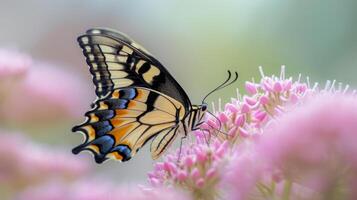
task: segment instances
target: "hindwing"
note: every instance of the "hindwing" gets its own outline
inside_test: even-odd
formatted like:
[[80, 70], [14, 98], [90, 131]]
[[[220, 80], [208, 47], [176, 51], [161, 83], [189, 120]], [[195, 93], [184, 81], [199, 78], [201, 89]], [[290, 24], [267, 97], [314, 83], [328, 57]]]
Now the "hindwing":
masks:
[[73, 153], [78, 154], [80, 151], [87, 150], [94, 154], [96, 162], [100, 163], [110, 158], [122, 161], [128, 161], [146, 142], [155, 137], [151, 146], [152, 157], [156, 159], [163, 153], [168, 145], [173, 141], [177, 134], [179, 127], [179, 121], [184, 118], [186, 111], [182, 103], [166, 95], [151, 89], [140, 87], [130, 87], [126, 88], [116, 89], [104, 98], [98, 100], [95, 104], [94, 109], [86, 113], [87, 120], [82, 124], [73, 128], [73, 131], [79, 131], [84, 134], [85, 138], [84, 143], [73, 149]]

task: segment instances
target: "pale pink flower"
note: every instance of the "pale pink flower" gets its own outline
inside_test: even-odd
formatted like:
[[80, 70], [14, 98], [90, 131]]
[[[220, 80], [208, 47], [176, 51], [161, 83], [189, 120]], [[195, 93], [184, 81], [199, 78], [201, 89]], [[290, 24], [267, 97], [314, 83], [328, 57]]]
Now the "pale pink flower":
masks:
[[[229, 134], [229, 140], [233, 143], [247, 142], [262, 134], [262, 129], [273, 119], [286, 111], [288, 105], [292, 105], [298, 103], [300, 99], [304, 99], [309, 94], [313, 92], [316, 88], [310, 88], [308, 83], [301, 82], [300, 78], [295, 82], [291, 77], [287, 79], [285, 77], [285, 68], [283, 65], [281, 72], [280, 77], [273, 76], [269, 77], [264, 75], [261, 67], [260, 69], [262, 77], [259, 83], [251, 82], [247, 81], [245, 84], [248, 95], [243, 96], [237, 91], [237, 98], [232, 98], [231, 102], [226, 104], [223, 111], [220, 107], [220, 101], [218, 108], [213, 107], [215, 116], [208, 115], [206, 122], [203, 126], [206, 129], [210, 130], [211, 133], [221, 135], [217, 129]], [[223, 139], [228, 137], [220, 137]]]
[[47, 180], [53, 178], [61, 178], [70, 180], [71, 179], [79, 177], [87, 173], [89, 169], [88, 162], [77, 159], [69, 153], [65, 153], [58, 150], [52, 149], [49, 147], [40, 146], [37, 144], [33, 143], [26, 137], [20, 134], [12, 133], [1, 131], [0, 136], [0, 183], [5, 183], [9, 185], [13, 185], [19, 187], [25, 187], [31, 184]]
[[256, 193], [255, 188], [257, 182], [262, 176], [262, 163], [258, 158], [253, 151], [247, 150], [243, 150], [245, 151], [240, 151], [236, 152], [226, 170], [223, 181], [224, 187], [225, 192], [227, 192], [226, 196], [227, 199], [236, 200], [242, 200], [247, 199]]
[[282, 171], [285, 178], [310, 188], [320, 193], [324, 200], [325, 195], [339, 195], [345, 199], [355, 199], [356, 195], [353, 183], [357, 183], [357, 148], [356, 144], [357, 138], [357, 99], [348, 95], [338, 94], [325, 94], [315, 96], [297, 108], [278, 119], [267, 130], [258, 145], [258, 151], [261, 155], [271, 167]]
[[166, 155], [163, 162], [159, 162], [154, 165], [154, 171], [148, 174], [151, 185], [156, 187], [169, 186], [169, 187], [174, 186], [181, 189], [189, 190], [195, 199], [213, 199], [221, 195], [219, 193], [218, 186], [220, 179], [220, 174], [223, 173], [225, 163], [226, 163], [227, 155], [229, 155], [229, 146], [228, 142], [222, 142], [217, 139], [212, 139], [210, 145], [207, 145], [205, 137], [207, 137], [206, 133], [197, 130], [195, 133], [196, 140], [192, 144], [182, 147], [181, 152], [179, 150], [175, 153]]
[[28, 56], [24, 54], [17, 51], [14, 51], [6, 49], [0, 49], [0, 102], [1, 104], [10, 91], [14, 89], [24, 77], [29, 68], [31, 67], [32, 63], [32, 59]]
[[16, 77], [24, 75], [32, 63], [32, 59], [28, 56], [24, 54], [17, 51], [13, 51], [5, 49], [0, 49], [0, 78], [1, 80], [5, 79], [9, 77]]
[[[318, 84], [310, 85], [309, 79], [305, 82], [301, 81], [301, 76], [295, 81], [291, 78], [285, 78], [285, 68], [283, 67], [279, 77], [274, 76], [266, 77], [261, 69], [262, 80], [258, 83], [252, 82], [246, 82], [246, 88], [249, 95], [242, 96], [238, 93], [237, 98], [233, 98], [231, 102], [226, 104], [223, 111], [219, 102], [218, 107], [213, 106], [213, 112], [215, 116], [208, 115], [205, 122], [201, 127], [204, 131], [196, 131], [194, 136], [195, 140], [190, 144], [182, 146], [180, 157], [178, 154], [179, 150], [174, 154], [169, 154], [164, 157], [164, 162], [157, 163], [153, 172], [149, 173], [149, 179], [152, 185], [165, 186], [184, 189], [190, 192], [195, 199], [212, 199], [226, 197], [230, 199], [271, 199], [275, 197], [297, 199], [309, 199], [322, 197], [316, 191], [307, 185], [292, 182], [286, 175], [284, 169], [269, 163], [269, 154], [275, 154], [269, 148], [263, 148], [256, 153], [256, 148], [261, 149], [256, 144], [264, 135], [265, 140], [274, 139], [267, 133], [267, 129], [286, 113], [293, 115], [296, 107], [303, 106], [311, 99], [317, 98], [323, 94], [334, 94], [343, 95], [347, 93], [348, 84], [344, 89], [340, 83], [336, 89], [335, 81], [327, 83], [325, 89], [319, 89]], [[345, 143], [343, 151], [347, 152], [354, 147], [351, 143]], [[314, 161], [321, 152], [316, 152], [307, 156]], [[212, 159], [216, 162], [211, 162], [207, 155], [213, 156], [207, 151], [212, 153], [221, 159]], [[225, 147], [210, 150], [214, 145]], [[350, 167], [354, 166], [354, 159], [350, 159]], [[278, 144], [279, 142], [273, 145], [286, 147], [286, 144]], [[202, 151], [195, 151], [195, 148], [205, 149]], [[267, 150], [267, 155], [260, 153]], [[279, 122], [276, 126], [284, 126]], [[296, 125], [299, 125], [299, 121], [295, 120]], [[357, 181], [350, 181], [352, 185]], [[213, 179], [215, 184], [210, 184]], [[319, 172], [314, 174], [319, 176]], [[213, 176], [207, 174], [215, 174]]]
[[12, 88], [11, 94], [8, 94], [6, 98], [0, 107], [2, 118], [13, 121], [22, 122], [42, 123], [51, 121], [56, 122], [59, 120], [63, 120], [69, 117], [73, 118], [79, 115], [86, 110], [87, 106], [82, 102], [88, 102], [89, 96], [87, 88], [81, 80], [72, 74], [69, 70], [48, 64], [42, 63], [37, 63], [28, 72], [21, 83], [16, 88]]
[[189, 200], [189, 198], [183, 193], [176, 190], [161, 188], [157, 188], [145, 189], [138, 186], [125, 186], [117, 185], [101, 180], [81, 180], [72, 183], [68, 183], [57, 181], [53, 181], [43, 185], [32, 187], [30, 187], [23, 192], [17, 195], [16, 200], [64, 200], [62, 199], [71, 200], [140, 200]]

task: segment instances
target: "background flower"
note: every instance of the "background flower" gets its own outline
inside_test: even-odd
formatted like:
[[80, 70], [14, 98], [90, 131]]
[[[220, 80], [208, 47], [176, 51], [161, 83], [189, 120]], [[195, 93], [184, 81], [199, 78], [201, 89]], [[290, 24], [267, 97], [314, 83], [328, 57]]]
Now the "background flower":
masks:
[[164, 188], [154, 188], [156, 189], [141, 188], [137, 186], [117, 185], [101, 180], [80, 180], [71, 184], [56, 181], [50, 182], [44, 185], [35, 187], [31, 187], [17, 196], [15, 199], [18, 200], [64, 200], [62, 199], [71, 200], [123, 200], [121, 199], [130, 200], [174, 200], [178, 199], [183, 200], [190, 200], [185, 194], [175, 190]]
[[32, 64], [32, 59], [27, 55], [14, 50], [9, 50], [4, 48], [0, 48], [0, 96], [1, 98], [0, 103], [2, 103], [4, 99], [9, 93], [19, 82], [25, 75], [28, 70]]
[[[57, 67], [50, 64], [37, 62], [24, 76], [22, 81], [7, 94], [0, 107], [3, 120], [30, 123], [42, 123], [45, 121], [54, 123], [69, 118], [74, 119], [87, 109], [88, 105], [83, 102], [89, 103], [92, 99], [86, 90], [82, 90], [85, 88], [83, 81], [75, 77], [69, 70]], [[12, 112], [12, 110], [16, 110], [16, 112]]]
[[34, 143], [22, 134], [12, 132], [8, 132], [1, 130], [0, 135], [0, 160], [2, 161], [0, 164], [0, 184], [11, 185], [15, 187], [24, 187], [31, 185], [53, 178], [58, 178], [70, 180], [87, 174], [90, 168], [86, 161], [80, 160], [69, 153], [65, 153], [59, 149], [50, 149], [50, 147], [42, 146]]
[[273, 168], [281, 170], [285, 178], [291, 181], [298, 183], [314, 190], [321, 194], [321, 199], [355, 199], [354, 188], [357, 177], [356, 158], [357, 149], [355, 143], [357, 136], [355, 130], [357, 130], [357, 109], [356, 98], [339, 94], [334, 95], [326, 94], [317, 96], [290, 112], [275, 121], [272, 125], [266, 132], [258, 145], [258, 150], [261, 155]]

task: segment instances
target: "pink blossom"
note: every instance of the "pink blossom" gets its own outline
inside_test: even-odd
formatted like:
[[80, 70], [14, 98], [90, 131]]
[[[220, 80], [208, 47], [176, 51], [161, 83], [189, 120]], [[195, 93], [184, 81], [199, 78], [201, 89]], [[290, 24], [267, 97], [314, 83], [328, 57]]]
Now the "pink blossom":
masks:
[[[215, 117], [208, 115], [206, 122], [202, 126], [202, 128], [210, 131], [195, 131], [195, 140], [190, 144], [181, 148], [180, 161], [177, 155], [178, 149], [175, 154], [170, 154], [165, 157], [163, 162], [157, 163], [153, 172], [149, 173], [149, 181], [153, 186], [162, 185], [172, 186], [185, 189], [189, 188], [194, 198], [215, 198], [221, 191], [220, 185], [222, 180], [222, 175], [227, 172], [225, 165], [235, 158], [237, 153], [245, 146], [254, 141], [256, 136], [262, 134], [262, 128], [277, 115], [281, 113], [281, 107], [292, 104], [290, 97], [293, 93], [299, 99], [304, 97], [305, 93], [297, 92], [303, 83], [297, 82], [292, 83], [288, 82], [288, 86], [284, 87], [285, 80], [264, 76], [260, 84], [247, 83], [249, 89], [255, 88], [253, 96], [245, 96], [242, 101], [239, 97], [226, 105], [224, 111], [215, 113]], [[244, 166], [238, 168], [251, 168], [253, 174], [254, 168]], [[274, 90], [273, 84], [277, 85]], [[254, 179], [249, 182], [254, 183]], [[250, 157], [243, 157], [247, 159]]]
[[166, 188], [142, 188], [138, 186], [129, 186], [117, 185], [113, 183], [107, 182], [103, 180], [80, 180], [72, 183], [68, 183], [59, 181], [54, 181], [38, 186], [30, 187], [21, 193], [17, 195], [16, 199], [19, 200], [64, 200], [62, 199], [71, 200], [123, 200], [121, 199], [130, 200], [174, 200], [178, 199], [183, 200], [188, 200], [189, 198], [183, 193], [179, 191]]
[[258, 151], [261, 155], [271, 165], [270, 167], [282, 170], [285, 177], [315, 190], [323, 194], [330, 195], [333, 191], [338, 192], [335, 187], [341, 187], [341, 184], [350, 189], [349, 192], [354, 192], [352, 183], [357, 181], [357, 148], [356, 144], [357, 138], [356, 129], [357, 131], [357, 99], [348, 95], [338, 94], [323, 94], [310, 99], [305, 103], [278, 119], [272, 125], [266, 132], [258, 145]]
[[[275, 137], [270, 131], [275, 124], [279, 127], [292, 128], [296, 126], [301, 126], [301, 120], [291, 120], [291, 124], [279, 121], [280, 117], [287, 114], [294, 117], [297, 107], [303, 107], [312, 99], [318, 98], [323, 94], [338, 94], [342, 96], [347, 93], [348, 85], [343, 90], [342, 86], [337, 89], [331, 84], [320, 90], [316, 84], [311, 87], [308, 78], [306, 83], [302, 81], [300, 77], [295, 81], [291, 78], [286, 79], [283, 66], [280, 77], [272, 76], [267, 78], [261, 70], [262, 78], [259, 83], [247, 83], [246, 87], [249, 95], [243, 97], [238, 93], [236, 98], [225, 105], [223, 111], [220, 107], [212, 109], [219, 112], [214, 112], [214, 116], [208, 115], [206, 121], [201, 127], [204, 131], [195, 131], [194, 136], [194, 141], [182, 148], [181, 155], [171, 154], [164, 157], [164, 162], [157, 163], [154, 171], [149, 174], [149, 179], [153, 186], [161, 185], [188, 190], [195, 199], [213, 199], [219, 196], [231, 199], [272, 199], [276, 197], [296, 199], [318, 199], [322, 196], [310, 185], [321, 185], [314, 176], [321, 177], [323, 170], [317, 171], [310, 177], [309, 181], [295, 182], [290, 174], [292, 170], [285, 171], [286, 168], [269, 159], [276, 155], [284, 154], [284, 148], [289, 149], [295, 146], [283, 141], [283, 137]], [[307, 137], [302, 139], [305, 130], [301, 129], [291, 136], [293, 142], [305, 141], [315, 151], [312, 153], [304, 152], [305, 160], [317, 164], [320, 168], [324, 166], [318, 161], [325, 158], [328, 144], [316, 142], [317, 138]], [[347, 138], [340, 149], [345, 154], [340, 158], [349, 158], [356, 155], [353, 147], [352, 138]], [[336, 101], [324, 115], [340, 112], [347, 113], [341, 109]], [[260, 141], [270, 141], [277, 150], [261, 147]], [[345, 122], [350, 123], [351, 120], [343, 120], [347, 117], [339, 116], [343, 118], [334, 118], [341, 126], [346, 126]], [[310, 123], [315, 125], [319, 124], [319, 116], [314, 116]], [[349, 159], [349, 168], [356, 166], [354, 159]], [[305, 163], [294, 166], [304, 170]], [[321, 180], [325, 183], [330, 183], [328, 179]], [[350, 181], [350, 185], [356, 184], [357, 181]], [[288, 135], [288, 131], [279, 131]], [[283, 159], [283, 164], [290, 163]], [[355, 130], [355, 127], [350, 126], [351, 130]]]
[[245, 88], [247, 92], [251, 95], [253, 95], [257, 93], [258, 91], [257, 86], [258, 85], [251, 82], [248, 82], [248, 80], [245, 84]]
[[182, 147], [180, 156], [178, 157], [179, 150], [175, 153], [167, 155], [164, 161], [155, 164], [155, 170], [149, 173], [149, 181], [152, 186], [175, 186], [182, 189], [190, 189], [193, 198], [212, 199], [218, 195], [218, 185], [220, 174], [224, 169], [224, 164], [229, 154], [228, 151], [229, 150], [228, 143], [220, 141], [216, 139], [211, 139], [211, 145], [207, 145], [205, 138], [208, 134], [201, 131], [196, 131], [196, 140], [192, 144]]
[[24, 77], [29, 68], [31, 67], [32, 63], [32, 59], [28, 56], [22, 53], [5, 49], [0, 49], [0, 87], [1, 103], [2, 103], [4, 98], [15, 88]]
[[8, 77], [12, 77], [21, 76], [25, 74], [25, 73], [31, 65], [32, 61], [30, 57], [22, 53], [16, 51], [12, 51], [5, 49], [0, 49], [0, 76], [1, 80], [2, 80]]
[[225, 174], [224, 175], [224, 179], [223, 183], [227, 194], [227, 199], [238, 200], [242, 200], [247, 199], [254, 194], [255, 190], [254, 189], [257, 181], [261, 178], [262, 174], [262, 164], [258, 157], [252, 152], [254, 151], [245, 150], [245, 152], [240, 152], [235, 154], [233, 159], [229, 165]]
[[83, 102], [87, 101], [89, 96], [83, 82], [81, 82], [79, 78], [72, 75], [70, 71], [44, 63], [36, 63], [28, 72], [21, 83], [19, 83], [17, 87], [11, 89], [11, 93], [7, 95], [0, 107], [1, 114], [4, 119], [19, 122], [35, 122], [39, 123], [62, 120], [67, 118], [79, 116], [87, 107]]
[[42, 147], [29, 141], [29, 139], [20, 134], [10, 133], [4, 131], [0, 131], [0, 158], [1, 162], [0, 167], [0, 183], [6, 183], [10, 185], [26, 186], [35, 183], [47, 180], [51, 178], [57, 178], [72, 179], [83, 175], [87, 173], [89, 169], [88, 163], [74, 158], [70, 153], [66, 154], [58, 150]]

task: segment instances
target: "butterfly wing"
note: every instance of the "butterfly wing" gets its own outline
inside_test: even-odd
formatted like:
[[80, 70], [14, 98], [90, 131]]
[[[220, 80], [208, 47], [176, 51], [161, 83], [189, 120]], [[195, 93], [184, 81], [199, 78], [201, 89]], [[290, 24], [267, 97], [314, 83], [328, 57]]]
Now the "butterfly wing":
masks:
[[175, 138], [180, 127], [180, 121], [190, 112], [191, 104], [187, 95], [181, 87], [163, 66], [147, 51], [124, 34], [107, 29], [89, 29], [85, 35], [80, 36], [78, 40], [90, 69], [98, 98], [93, 109], [85, 114], [88, 119], [83, 123], [72, 130], [82, 132], [85, 138], [84, 143], [73, 149], [74, 154], [84, 150], [92, 151], [96, 161], [100, 163], [109, 158], [124, 161], [128, 160], [148, 141], [152, 138], [151, 151], [154, 159], [159, 157], [172, 142]]
[[91, 29], [77, 39], [86, 58], [86, 62], [90, 67], [90, 71], [93, 76], [93, 81], [96, 87], [96, 93], [99, 98], [103, 98], [115, 89], [135, 86], [140, 87], [144, 87], [152, 89], [167, 95], [179, 101], [185, 108], [188, 113], [191, 104], [189, 98], [182, 88], [177, 82], [163, 66], [160, 62], [155, 59], [150, 53], [124, 34], [108, 29]]
[[96, 162], [100, 163], [110, 158], [122, 161], [128, 161], [146, 142], [155, 137], [152, 147], [152, 152], [153, 158], [157, 158], [175, 138], [179, 125], [177, 122], [183, 118], [185, 114], [184, 106], [178, 101], [166, 95], [153, 90], [141, 87], [130, 87], [132, 88], [118, 89], [114, 90], [110, 95], [103, 99], [98, 100], [95, 104], [95, 108], [85, 114], [87, 118], [86, 122], [78, 126], [74, 127], [74, 131], [79, 131], [83, 133], [85, 137], [85, 142], [72, 150], [76, 154], [84, 150], [90, 151], [94, 154]]

